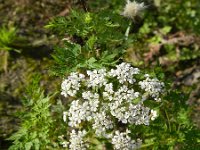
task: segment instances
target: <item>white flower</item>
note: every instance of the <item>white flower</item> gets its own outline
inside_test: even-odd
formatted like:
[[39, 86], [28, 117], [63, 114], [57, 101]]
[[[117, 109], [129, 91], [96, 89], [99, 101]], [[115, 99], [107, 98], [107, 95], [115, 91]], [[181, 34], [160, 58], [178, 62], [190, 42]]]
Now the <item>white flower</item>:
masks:
[[99, 94], [98, 93], [94, 93], [94, 94], [90, 91], [85, 91], [87, 92], [83, 92], [82, 95], [83, 99], [88, 100], [95, 100], [93, 99], [98, 100], [99, 98]]
[[63, 147], [66, 148], [68, 146], [69, 142], [65, 141], [63, 142], [62, 143]]
[[141, 3], [139, 3], [135, 1], [131, 2], [130, 0], [127, 0], [127, 2], [124, 8], [124, 12], [123, 10], [122, 15], [130, 19], [134, 20], [136, 16], [140, 16], [141, 13], [146, 7], [143, 2]]
[[106, 69], [101, 69], [99, 70], [87, 71], [88, 76], [89, 74], [89, 79], [87, 85], [88, 83], [88, 87], [98, 87], [96, 86], [100, 87], [106, 84], [107, 82], [106, 78], [104, 77], [108, 74], [106, 74]]
[[138, 140], [139, 143], [138, 143], [133, 140], [131, 140], [131, 138], [128, 134], [131, 132], [128, 130], [125, 131], [127, 132], [119, 132], [118, 130], [114, 132], [116, 133], [115, 134], [112, 139], [112, 144], [114, 145], [114, 149], [119, 150], [133, 150], [137, 148], [139, 148], [139, 144], [141, 144], [141, 139], [140, 141]]
[[94, 116], [94, 124], [92, 126], [93, 129], [95, 129], [95, 132], [97, 136], [102, 136], [107, 137], [106, 130], [108, 129], [112, 129], [113, 127], [113, 123], [109, 117], [107, 116], [105, 112], [99, 112], [101, 113], [96, 113]]
[[69, 123], [67, 124], [72, 127], [76, 127], [83, 121], [90, 121], [93, 117], [94, 114], [97, 110], [99, 106], [99, 95], [97, 93], [93, 93], [89, 91], [87, 91], [82, 93], [82, 96], [84, 100], [76, 100], [72, 101], [71, 105], [68, 112]]
[[[88, 91], [84, 92], [82, 94], [83, 99], [88, 100], [90, 101], [88, 101], [89, 103], [89, 108], [90, 106], [89, 110], [92, 112], [90, 113], [95, 112], [96, 112], [99, 105], [99, 94], [95, 93], [93, 94], [92, 92]], [[90, 116], [89, 118], [91, 118]]]
[[67, 112], [63, 112], [63, 121], [66, 122], [67, 118]]
[[87, 133], [85, 130], [76, 132], [77, 131], [73, 130], [72, 131], [70, 134], [70, 138], [69, 142], [70, 140], [69, 149], [72, 150], [85, 150], [87, 149], [87, 145], [83, 140], [83, 139]]
[[84, 81], [85, 75], [76, 73], [71, 73], [69, 77], [68, 75], [68, 78], [63, 81], [61, 85], [61, 91], [62, 89], [61, 95], [65, 96], [66, 97], [71, 96], [75, 96], [81, 85], [80, 84], [80, 83], [83, 79]]
[[142, 106], [141, 104], [137, 104], [137, 105], [130, 104], [129, 109], [129, 111], [128, 111], [130, 115], [129, 114], [128, 122], [131, 124], [139, 125], [143, 124], [145, 125], [149, 125], [150, 119], [150, 108]]
[[122, 84], [127, 81], [131, 84], [133, 84], [136, 80], [132, 77], [134, 76], [132, 75], [139, 74], [140, 70], [137, 68], [135, 68], [131, 67], [131, 65], [127, 63], [122, 63], [116, 66], [117, 68], [116, 70], [112, 69], [111, 70], [108, 74], [108, 75], [112, 77], [118, 77], [116, 78], [120, 81], [118, 82]]
[[151, 119], [152, 121], [156, 119], [158, 115], [156, 110], [151, 110]]
[[119, 121], [121, 121], [123, 123], [127, 123], [127, 119], [128, 119], [130, 115], [127, 111], [126, 107], [120, 107], [119, 108], [120, 104], [116, 102], [115, 103], [114, 102], [112, 106], [111, 104], [111, 108], [110, 106], [112, 116], [116, 117], [118, 120]]
[[107, 92], [103, 92], [103, 98], [105, 99], [109, 99], [107, 100], [112, 101], [113, 99], [113, 98], [112, 94], [111, 94]]
[[[140, 85], [141, 89], [146, 90], [144, 91], [148, 93], [146, 94], [149, 94], [153, 99], [154, 97], [154, 100], [159, 102], [161, 99], [159, 98], [160, 94], [164, 91], [163, 87], [164, 89], [164, 84], [165, 83], [161, 82], [156, 78], [151, 79], [148, 74], [145, 74], [146, 79], [144, 80], [139, 82], [138, 84]], [[147, 97], [148, 96], [144, 94], [143, 100], [144, 98], [144, 101]]]
[[79, 100], [76, 100], [72, 102], [68, 113], [69, 123], [68, 122], [69, 126], [73, 127], [77, 127], [81, 122], [86, 120], [88, 116], [90, 116], [91, 115], [89, 103], [87, 101], [82, 104], [79, 104]]
[[107, 84], [105, 86], [105, 91], [109, 93], [109, 94], [113, 94], [114, 93], [113, 88], [113, 84], [111, 83]]
[[90, 110], [90, 111], [95, 112], [97, 111], [99, 104], [99, 100], [91, 100], [90, 102], [89, 100]]

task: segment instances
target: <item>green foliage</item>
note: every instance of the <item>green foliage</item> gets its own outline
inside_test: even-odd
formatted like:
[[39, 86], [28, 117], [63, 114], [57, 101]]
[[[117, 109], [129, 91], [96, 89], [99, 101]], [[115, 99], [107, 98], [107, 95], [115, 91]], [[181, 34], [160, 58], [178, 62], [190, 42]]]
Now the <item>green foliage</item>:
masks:
[[54, 73], [58, 75], [63, 75], [69, 72], [76, 70], [80, 68], [100, 68], [104, 66], [114, 65], [118, 60], [119, 56], [123, 54], [123, 50], [126, 44], [124, 38], [125, 26], [123, 26], [125, 20], [118, 15], [114, 13], [110, 12], [90, 13], [89, 12], [85, 13], [73, 10], [68, 17], [59, 17], [50, 22], [46, 27], [51, 29], [61, 34], [62, 35], [66, 34], [72, 39], [71, 41], [67, 40], [64, 44], [64, 48], [55, 48], [55, 52], [53, 55], [53, 57], [57, 63], [54, 68]]
[[122, 9], [126, 2], [127, 1], [115, 0], [110, 1], [104, 0], [95, 1], [91, 0], [88, 0], [88, 4], [90, 9], [95, 12], [103, 11], [105, 10], [109, 10], [109, 9], [111, 10], [119, 13], [121, 9]]
[[0, 28], [0, 50], [8, 51], [11, 50], [16, 50], [12, 48], [12, 45], [13, 43], [16, 39], [16, 29], [15, 27], [11, 27], [5, 28], [7, 27], [3, 26]]
[[180, 60], [185, 61], [194, 59], [198, 59], [200, 57], [199, 48], [199, 47], [194, 45], [194, 47], [189, 48], [185, 47], [181, 49]]
[[191, 1], [185, 0], [181, 0], [175, 1], [171, 0], [163, 1], [159, 0], [161, 1], [159, 8], [158, 6], [159, 15], [158, 18], [158, 23], [162, 23], [162, 25], [168, 25], [173, 26], [178, 29], [181, 30], [191, 30], [194, 32], [200, 32], [200, 2], [195, 0], [189, 0]]
[[194, 125], [189, 117], [190, 116], [191, 108], [187, 105], [186, 104], [187, 99], [188, 101], [188, 97], [184, 95], [177, 91], [174, 91], [168, 90], [168, 94], [165, 96], [164, 101], [162, 105], [158, 106], [160, 111], [159, 113], [159, 117], [148, 127], [145, 126], [137, 128], [137, 130], [143, 131], [143, 136], [145, 140], [145, 145], [144, 143], [142, 147], [145, 149], [173, 149], [176, 147], [180, 149], [189, 149], [187, 148], [194, 150], [198, 148], [200, 144], [198, 140], [200, 137], [200, 132]]
[[16, 41], [16, 36], [17, 38], [16, 33], [17, 31], [15, 27], [11, 26], [7, 27], [3, 26], [0, 29], [0, 57], [1, 55], [0, 64], [0, 72], [3, 69], [6, 73], [7, 71], [8, 61], [9, 55], [9, 51], [13, 50], [14, 51], [19, 52], [19, 50], [15, 49], [14, 46], [13, 46]]
[[[171, 34], [181, 31], [187, 32], [191, 31], [198, 34], [200, 30], [199, 10], [199, 1], [192, 0], [190, 1], [186, 0], [178, 1], [168, 0], [164, 1], [158, 0], [154, 0], [154, 6], [149, 5], [156, 9], [147, 8], [148, 11], [142, 20], [134, 24], [130, 32], [129, 40], [126, 42], [124, 34], [128, 25], [128, 21], [120, 15], [119, 4], [123, 3], [119, 0], [112, 1], [89, 1], [91, 9], [95, 11], [96, 7], [96, 13], [92, 12], [84, 12], [80, 10], [72, 10], [68, 17], [58, 17], [51, 21], [46, 27], [50, 29], [62, 37], [67, 37], [62, 40], [63, 42], [61, 46], [57, 46], [52, 56], [55, 62], [52, 70], [55, 75], [64, 77], [65, 75], [74, 71], [78, 71], [82, 72], [87, 69], [95, 69], [113, 66], [123, 59], [127, 48], [131, 44], [134, 46], [133, 51], [137, 51], [142, 57], [149, 49], [148, 45], [153, 44], [161, 47], [159, 57], [165, 57], [171, 62], [192, 60], [200, 57], [198, 44], [186, 45], [177, 45], [180, 43], [167, 43]], [[159, 112], [159, 117], [149, 126], [139, 125], [141, 126], [129, 126], [132, 132], [131, 135], [133, 138], [140, 137], [143, 141], [142, 149], [190, 149], [195, 150], [199, 148], [200, 133], [193, 123], [190, 118], [191, 109], [187, 104], [188, 97], [177, 90], [173, 90], [167, 74], [161, 68], [162, 66], [155, 65], [155, 69], [149, 68], [152, 76], [156, 76], [161, 80], [165, 80], [166, 88], [166, 95], [160, 104], [153, 102], [145, 103], [145, 105], [155, 107]], [[67, 129], [61, 118], [64, 107], [60, 101], [59, 105], [53, 106], [49, 101], [51, 97], [44, 97], [44, 91], [38, 87], [38, 79], [36, 79], [28, 89], [26, 98], [24, 101], [24, 109], [20, 117], [22, 122], [19, 130], [8, 139], [14, 141], [10, 149], [50, 149], [49, 146], [53, 143], [55, 148], [59, 149], [58, 135], [62, 141]], [[8, 45], [10, 45], [14, 39], [16, 30], [12, 29], [7, 30], [3, 28], [0, 39], [0, 46], [6, 50], [10, 50]], [[101, 141], [95, 141], [92, 136], [90, 140], [100, 147], [99, 149], [103, 149]], [[50, 110], [50, 105], [54, 108], [53, 113]], [[177, 48], [181, 54], [177, 55]], [[138, 59], [134, 59], [130, 61], [138, 61]], [[177, 67], [174, 63], [173, 69]], [[140, 43], [140, 47], [136, 44]], [[144, 61], [140, 57], [140, 61]], [[142, 65], [147, 65], [143, 62]]]
[[20, 115], [21, 123], [19, 130], [11, 136], [8, 140], [12, 140], [13, 141], [13, 145], [8, 149], [11, 150], [29, 150], [33, 149], [37, 150], [42, 149], [47, 149], [47, 145], [50, 144], [50, 138], [49, 134], [52, 123], [52, 120], [50, 112], [50, 98], [52, 97], [47, 96], [47, 98], [44, 94], [44, 91], [40, 88], [38, 86], [39, 79], [37, 75], [33, 80], [32, 84], [27, 88], [27, 94], [24, 101], [23, 102], [23, 109]]
[[[56, 62], [54, 68], [54, 72], [57, 75], [65, 75], [68, 73], [82, 69], [95, 69], [113, 65], [123, 58], [124, 51], [130, 43], [124, 40], [125, 39], [124, 34], [128, 25], [128, 21], [119, 15], [120, 1], [116, 0], [112, 4], [105, 6], [103, 1], [99, 1], [91, 2], [89, 6], [95, 11], [93, 7], [102, 6], [102, 8], [96, 8], [103, 11], [97, 13], [76, 11], [74, 9], [68, 17], [59, 17], [55, 19], [46, 26], [61, 35], [67, 35], [69, 38], [64, 44], [62, 48], [56, 48], [53, 57]], [[199, 56], [198, 51], [199, 47], [194, 45], [190, 47], [184, 46], [180, 46], [180, 56], [177, 56], [175, 49], [177, 43], [164, 43], [167, 36], [180, 30], [187, 31], [200, 31], [196, 28], [200, 26], [198, 6], [199, 2], [195, 1], [188, 2], [187, 0], [175, 2], [171, 0], [164, 1], [156, 0], [154, 2], [156, 9], [148, 12], [145, 16], [142, 25], [136, 24], [133, 26], [136, 31], [135, 35], [130, 35], [129, 38], [137, 47], [137, 43], [144, 43], [143, 46], [144, 50], [138, 51], [142, 55], [146, 52], [145, 45], [150, 44], [161, 45], [164, 50], [163, 54], [171, 61], [197, 59]], [[188, 99], [184, 94], [177, 91], [171, 90], [171, 86], [168, 80], [166, 82], [166, 89], [167, 93], [163, 100], [162, 104], [151, 103], [146, 103], [146, 105], [155, 107], [159, 112], [159, 116], [151, 126], [130, 126], [134, 137], [138, 136], [145, 140], [142, 149], [172, 149], [176, 148], [183, 149], [197, 149], [199, 145], [200, 132], [194, 125], [190, 118], [191, 108], [186, 104]], [[157, 76], [160, 80], [165, 80], [165, 75], [159, 65], [151, 73], [152, 76]], [[115, 9], [112, 11], [108, 11], [108, 9]], [[137, 41], [133, 41], [135, 37]]]
[[52, 55], [56, 63], [57, 64], [53, 67], [52, 68], [54, 74], [57, 75], [65, 75], [65, 74], [76, 70], [82, 68], [91, 68], [89, 69], [97, 68], [101, 68], [104, 66], [109, 66], [114, 65], [117, 61], [114, 60], [114, 58], [118, 55], [114, 53], [109, 54], [109, 52], [107, 51], [103, 52], [100, 59], [94, 57], [89, 55], [91, 53], [87, 53], [87, 54], [84, 58], [84, 55], [86, 54], [82, 53], [81, 46], [78, 44], [73, 43], [65, 42], [65, 48], [55, 48], [55, 54]]
[[[150, 3], [151, 8], [147, 8], [151, 11], [149, 11], [145, 14], [144, 23], [142, 28], [144, 34], [148, 34], [153, 31], [154, 31], [159, 28], [166, 28], [170, 27], [171, 31], [175, 32], [180, 30], [189, 32], [200, 33], [199, 26], [200, 28], [200, 2], [195, 0], [189, 0], [191, 1], [185, 0], [180, 0], [176, 1], [170, 0], [154, 0], [154, 4]], [[153, 10], [150, 10], [150, 9], [153, 8]]]
[[200, 1], [192, 0], [191, 1], [185, 0], [180, 0], [176, 1], [170, 0], [154, 0], [154, 3], [150, 3], [150, 5], [147, 9], [147, 13], [145, 14], [144, 19], [137, 33], [137, 43], [144, 43], [140, 48], [136, 55], [138, 55], [146, 61], [140, 64], [144, 65], [147, 62], [151, 64], [152, 61], [159, 61], [162, 65], [166, 67], [165, 71], [169, 71], [173, 74], [176, 70], [180, 69], [184, 69], [180, 64], [188, 64], [199, 59], [200, 56], [199, 49], [200, 46], [198, 41], [199, 37], [200, 30]]
[[87, 12], [85, 13], [81, 11], [76, 10], [72, 10], [69, 16], [65, 17], [60, 17], [56, 18], [47, 25], [46, 24], [46, 28], [49, 28], [61, 34], [66, 33], [71, 36], [76, 36], [82, 39], [79, 40], [85, 40], [81, 42], [85, 43], [84, 42], [84, 41], [89, 39], [93, 36], [95, 36], [96, 40], [99, 43], [106, 44], [110, 44], [107, 42], [116, 42], [114, 43], [122, 42], [123, 38], [123, 34], [124, 27], [123, 23], [126, 23], [123, 18], [121, 18], [118, 14], [114, 13], [111, 11], [105, 11], [97, 13]]

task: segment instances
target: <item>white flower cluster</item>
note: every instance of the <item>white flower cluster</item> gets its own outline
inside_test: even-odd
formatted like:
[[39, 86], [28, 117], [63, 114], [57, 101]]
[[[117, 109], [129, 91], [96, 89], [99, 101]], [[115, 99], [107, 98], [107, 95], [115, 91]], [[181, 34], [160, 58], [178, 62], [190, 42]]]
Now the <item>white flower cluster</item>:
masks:
[[[116, 69], [112, 69], [108, 71], [104, 69], [88, 71], [86, 76], [82, 74], [76, 73], [71, 73], [69, 77], [63, 81], [61, 87], [62, 91], [61, 94], [66, 97], [71, 97], [72, 101], [70, 107], [68, 111], [63, 113], [63, 120], [68, 123], [68, 126], [74, 129], [88, 129], [88, 125], [94, 132], [95, 136], [101, 138], [103, 137], [109, 140], [113, 145], [114, 149], [126, 150], [130, 150], [138, 148], [141, 144], [140, 140], [136, 142], [128, 135], [130, 131], [122, 132], [119, 131], [125, 131], [126, 129], [122, 130], [119, 124], [130, 125], [149, 125], [151, 120], [155, 120], [157, 116], [157, 111], [153, 110], [148, 107], [145, 107], [143, 103], [145, 94], [145, 100], [147, 100], [148, 96], [157, 101], [160, 100], [160, 96], [163, 91], [164, 84], [157, 79], [153, 78], [153, 79], [148, 75], [143, 75], [138, 68], [133, 68], [130, 64], [126, 63], [122, 63], [118, 65], [117, 64]], [[72, 130], [70, 137], [69, 145], [69, 149], [75, 150], [75, 146], [77, 150], [84, 149], [85, 145], [84, 138], [87, 134], [84, 130], [83, 134], [81, 130], [76, 134], [75, 130]], [[76, 140], [72, 141], [74, 137]], [[140, 76], [142, 79], [141, 81]]]
[[82, 121], [89, 121], [94, 117], [95, 113], [97, 110], [99, 102], [99, 95], [96, 93], [94, 93], [94, 94], [89, 91], [88, 92], [84, 92], [82, 93], [82, 97], [84, 101], [85, 102], [81, 103], [80, 100], [76, 100], [72, 101], [70, 109], [68, 111], [69, 126], [73, 127], [77, 127]]
[[72, 150], [86, 150], [88, 146], [83, 140], [84, 137], [87, 133], [85, 130], [76, 132], [77, 131], [73, 130], [72, 131], [70, 134], [70, 138], [69, 142], [70, 140], [69, 148]]
[[117, 77], [117, 78], [121, 84], [122, 84], [127, 81], [131, 84], [132, 84], [136, 81], [135, 80], [133, 77], [134, 74], [138, 74], [139, 73], [139, 69], [137, 68], [135, 68], [131, 67], [131, 65], [127, 63], [120, 63], [122, 64], [118, 65], [116, 70], [112, 69], [111, 70], [109, 73], [109, 75], [113, 77]]
[[128, 130], [125, 131], [127, 132], [121, 132], [121, 134], [118, 130], [114, 132], [116, 133], [115, 134], [112, 139], [112, 144], [114, 145], [114, 149], [119, 150], [132, 150], [140, 148], [140, 147], [142, 143], [143, 142], [139, 139], [138, 138], [137, 143], [134, 139], [133, 141], [129, 135], [127, 135], [131, 132]]
[[98, 112], [100, 113], [96, 113], [95, 116], [94, 125], [93, 123], [92, 127], [95, 131], [96, 135], [100, 137], [101, 136], [108, 137], [108, 134], [106, 134], [106, 130], [108, 129], [112, 129], [113, 127], [113, 123], [109, 117], [110, 116], [107, 116], [105, 112]]
[[104, 69], [99, 69], [101, 70], [87, 71], [87, 75], [89, 76], [88, 84], [86, 85], [89, 87], [94, 87], [98, 86], [100, 87], [106, 84], [107, 80], [105, 78], [106, 74], [106, 70]]
[[80, 87], [80, 82], [84, 79], [85, 75], [76, 73], [71, 73], [69, 77], [68, 75], [68, 79], [66, 79], [62, 82], [61, 87], [62, 90], [61, 95], [64, 95], [66, 97], [71, 96], [75, 96]]
[[154, 100], [158, 101], [162, 101], [161, 100], [159, 97], [159, 96], [163, 91], [164, 83], [159, 81], [159, 80], [155, 78], [153, 79], [152, 80], [148, 74], [145, 74], [146, 79], [142, 81], [139, 82], [139, 84], [141, 87], [141, 89], [145, 90], [150, 96], [154, 98]]

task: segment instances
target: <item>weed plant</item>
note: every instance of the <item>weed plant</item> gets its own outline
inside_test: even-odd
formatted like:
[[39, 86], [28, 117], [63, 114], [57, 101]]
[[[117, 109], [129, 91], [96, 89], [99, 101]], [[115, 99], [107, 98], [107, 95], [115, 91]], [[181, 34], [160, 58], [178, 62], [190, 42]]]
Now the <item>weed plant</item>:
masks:
[[[173, 21], [168, 19], [173, 16], [166, 14], [167, 5], [171, 11], [177, 12], [180, 11], [178, 5], [169, 0], [162, 3], [156, 0], [157, 15], [150, 13], [143, 3], [127, 1], [126, 6], [133, 3], [137, 4], [137, 8], [131, 6], [130, 13], [136, 10], [140, 12], [139, 6], [147, 9], [142, 21], [142, 15], [134, 14], [144, 23], [141, 26], [136, 23], [137, 19], [130, 20], [130, 17], [123, 13], [119, 14], [118, 0], [113, 2], [115, 10], [105, 7], [98, 12], [85, 12], [81, 10], [75, 9], [66, 17], [58, 17], [52, 20], [46, 27], [57, 33], [63, 42], [62, 46], [57, 46], [52, 56], [55, 61], [55, 65], [51, 68], [51, 73], [63, 79], [61, 86], [60, 92], [64, 99], [56, 105], [50, 102], [50, 97], [45, 97], [42, 90], [33, 83], [28, 91], [29, 95], [25, 102], [24, 113], [21, 118], [22, 122], [19, 130], [8, 139], [13, 141], [13, 145], [9, 149], [23, 149], [27, 150], [34, 149], [96, 149], [134, 149], [138, 148], [143, 149], [171, 149], [186, 149], [197, 150], [200, 145], [200, 132], [191, 121], [190, 116], [191, 109], [187, 104], [188, 96], [179, 91], [172, 88], [172, 84], [169, 78], [165, 76], [160, 66], [155, 66], [153, 70], [144, 69], [144, 66], [138, 69], [129, 63], [125, 63], [125, 56], [128, 47], [132, 44], [137, 43], [144, 37], [152, 33], [155, 28], [160, 27], [156, 21], [165, 20], [162, 25], [163, 32], [167, 33], [176, 27], [176, 29], [187, 29], [198, 25], [198, 21], [194, 24], [182, 25], [180, 18], [175, 17]], [[124, 113], [130, 106], [134, 107], [140, 117], [134, 118], [136, 116]], [[118, 98], [115, 102], [122, 100], [118, 107], [110, 102], [117, 97], [118, 92]], [[104, 5], [99, 1], [91, 3], [91, 7]], [[189, 16], [182, 11], [184, 18]], [[188, 4], [189, 2], [185, 0], [182, 4]], [[127, 98], [119, 98], [119, 97], [124, 95]], [[142, 70], [140, 74], [137, 70]], [[132, 89], [132, 95], [129, 93]], [[179, 20], [174, 24], [175, 20]], [[140, 93], [137, 97], [137, 92]], [[91, 101], [95, 103], [90, 104]], [[136, 106], [140, 107], [138, 110]], [[125, 110], [121, 109], [123, 106]]]

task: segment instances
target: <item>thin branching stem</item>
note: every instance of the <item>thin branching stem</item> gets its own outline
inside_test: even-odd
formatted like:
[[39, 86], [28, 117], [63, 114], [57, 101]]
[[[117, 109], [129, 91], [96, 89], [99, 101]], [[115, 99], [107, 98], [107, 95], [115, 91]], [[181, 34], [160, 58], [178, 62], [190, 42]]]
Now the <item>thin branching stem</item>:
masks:
[[125, 35], [125, 40], [128, 40], [128, 38], [130, 30], [132, 23], [132, 21], [129, 21], [129, 24], [126, 30]]

